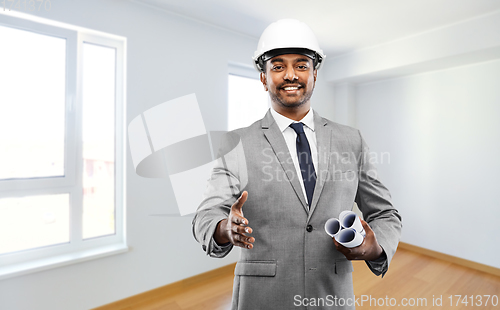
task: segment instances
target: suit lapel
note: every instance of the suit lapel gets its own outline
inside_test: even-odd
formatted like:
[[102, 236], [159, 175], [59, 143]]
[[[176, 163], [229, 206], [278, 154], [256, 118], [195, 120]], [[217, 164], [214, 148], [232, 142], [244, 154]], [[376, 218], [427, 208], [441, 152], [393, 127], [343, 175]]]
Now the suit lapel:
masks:
[[318, 157], [318, 165], [316, 173], [317, 179], [314, 191], [311, 205], [311, 209], [309, 213], [309, 218], [310, 218], [315, 209], [324, 185], [326, 180], [328, 176], [328, 171], [330, 159], [330, 149], [332, 133], [330, 128], [327, 127], [327, 122], [320, 116], [314, 111], [314, 121], [317, 145]]
[[[262, 129], [264, 134], [272, 148], [286, 174], [286, 176], [291, 184], [298, 198], [302, 204], [306, 212], [309, 212], [308, 207], [299, 182], [302, 178], [298, 177], [287, 146], [283, 136], [270, 111], [270, 109], [262, 120]], [[315, 188], [319, 187], [317, 184]]]

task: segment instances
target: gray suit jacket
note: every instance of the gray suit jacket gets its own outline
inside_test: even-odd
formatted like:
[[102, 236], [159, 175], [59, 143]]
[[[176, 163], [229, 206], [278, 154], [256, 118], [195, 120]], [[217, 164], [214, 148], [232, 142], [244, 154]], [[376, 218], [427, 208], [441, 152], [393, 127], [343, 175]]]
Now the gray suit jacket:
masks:
[[[235, 270], [232, 309], [262, 310], [267, 309], [306, 309], [305, 304], [314, 301], [318, 306], [313, 309], [355, 309], [348, 299], [353, 298], [352, 265], [335, 247], [333, 241], [324, 231], [324, 224], [329, 218], [338, 217], [342, 210], [351, 210], [355, 201], [374, 232], [387, 257], [385, 261], [378, 263], [367, 262], [368, 267], [377, 275], [385, 274], [398, 245], [402, 225], [400, 215], [392, 205], [389, 192], [378, 179], [375, 168], [370, 162], [369, 151], [358, 130], [332, 122], [321, 117], [314, 111], [315, 130], [318, 150], [317, 180], [311, 205], [309, 210], [294, 166], [285, 141], [269, 110], [265, 117], [250, 126], [229, 133], [220, 147], [220, 157], [209, 178], [205, 196], [193, 220], [193, 234], [207, 254], [213, 257], [224, 257], [232, 249], [232, 245], [219, 247], [212, 238], [218, 222], [228, 216], [231, 206], [244, 190], [248, 191], [248, 198], [242, 209], [252, 228], [255, 241], [253, 249], [243, 249]], [[338, 304], [343, 297], [345, 306], [334, 307], [335, 296]]]

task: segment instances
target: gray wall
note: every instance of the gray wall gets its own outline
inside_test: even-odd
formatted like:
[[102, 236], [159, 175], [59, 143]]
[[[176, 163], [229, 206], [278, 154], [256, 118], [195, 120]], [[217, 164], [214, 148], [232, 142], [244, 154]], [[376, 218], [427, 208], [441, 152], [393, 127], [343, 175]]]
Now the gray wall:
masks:
[[374, 152], [390, 152], [390, 161], [378, 165], [381, 177], [391, 190], [395, 204], [403, 216], [403, 232], [402, 241], [436, 251], [500, 268], [500, 251], [496, 236], [500, 236], [500, 227], [497, 222], [500, 215], [497, 193], [500, 189], [500, 165], [498, 160], [500, 153], [500, 60], [481, 63], [358, 85], [356, 95], [357, 124]]
[[500, 11], [494, 12], [348, 53], [328, 60], [324, 73], [328, 81], [334, 84], [334, 120], [360, 128], [375, 156], [381, 178], [389, 187], [395, 202], [403, 217], [402, 241], [425, 248], [495, 267], [500, 267], [499, 248], [495, 246], [500, 230], [495, 221], [500, 215], [495, 195], [500, 188], [496, 175], [500, 172], [498, 157], [500, 150], [500, 93], [498, 89], [500, 73]]

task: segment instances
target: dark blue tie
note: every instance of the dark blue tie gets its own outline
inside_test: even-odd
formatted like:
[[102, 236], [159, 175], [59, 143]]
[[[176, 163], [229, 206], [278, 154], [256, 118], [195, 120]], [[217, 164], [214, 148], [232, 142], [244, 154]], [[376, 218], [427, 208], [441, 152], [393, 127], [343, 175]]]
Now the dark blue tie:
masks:
[[297, 154], [300, 168], [305, 189], [309, 206], [310, 207], [312, 200], [314, 189], [316, 182], [316, 175], [312, 160], [311, 152], [309, 144], [303, 128], [303, 123], [292, 123], [290, 126], [297, 134], [296, 142]]

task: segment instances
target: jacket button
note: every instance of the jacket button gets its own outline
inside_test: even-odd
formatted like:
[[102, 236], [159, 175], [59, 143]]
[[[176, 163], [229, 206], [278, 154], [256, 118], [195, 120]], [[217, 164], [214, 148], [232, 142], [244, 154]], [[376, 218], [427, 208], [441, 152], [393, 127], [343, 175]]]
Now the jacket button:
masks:
[[312, 225], [307, 225], [306, 230], [308, 231], [306, 232], [311, 232], [313, 229]]

